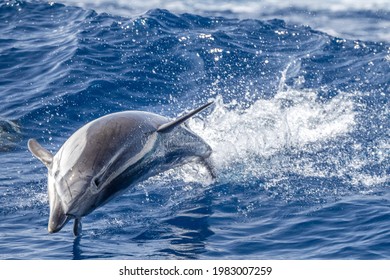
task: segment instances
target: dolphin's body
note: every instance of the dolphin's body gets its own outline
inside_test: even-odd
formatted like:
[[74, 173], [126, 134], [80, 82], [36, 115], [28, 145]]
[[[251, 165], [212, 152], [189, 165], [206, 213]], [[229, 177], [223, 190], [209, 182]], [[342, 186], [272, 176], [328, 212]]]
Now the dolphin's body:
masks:
[[52, 233], [60, 231], [70, 219], [75, 218], [73, 231], [76, 236], [81, 232], [81, 218], [107, 202], [124, 191], [129, 187], [149, 177], [195, 159], [202, 161], [212, 171], [207, 161], [211, 153], [211, 147], [181, 123], [211, 104], [211, 102], [173, 121], [169, 121], [166, 117], [151, 113], [138, 111], [125, 111], [104, 116], [85, 125], [78, 130], [68, 139], [54, 156], [40, 145], [33, 138], [29, 140], [28, 147], [32, 154], [44, 163], [48, 169], [48, 190], [50, 209], [50, 215], [48, 225], [48, 231]]

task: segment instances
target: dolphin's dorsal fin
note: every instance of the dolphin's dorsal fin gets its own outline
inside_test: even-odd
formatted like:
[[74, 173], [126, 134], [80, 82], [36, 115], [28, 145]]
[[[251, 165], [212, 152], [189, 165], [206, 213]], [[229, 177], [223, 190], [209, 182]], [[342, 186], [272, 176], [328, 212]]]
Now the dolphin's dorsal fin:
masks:
[[40, 145], [35, 139], [29, 139], [28, 143], [28, 147], [31, 153], [43, 163], [46, 167], [50, 169], [52, 163], [53, 157], [52, 153], [51, 153]]
[[181, 124], [190, 118], [194, 115], [203, 110], [209, 106], [214, 102], [212, 101], [211, 101], [192, 111], [174, 120], [164, 124], [158, 127], [157, 132], [159, 132], [163, 133], [171, 131], [172, 129]]

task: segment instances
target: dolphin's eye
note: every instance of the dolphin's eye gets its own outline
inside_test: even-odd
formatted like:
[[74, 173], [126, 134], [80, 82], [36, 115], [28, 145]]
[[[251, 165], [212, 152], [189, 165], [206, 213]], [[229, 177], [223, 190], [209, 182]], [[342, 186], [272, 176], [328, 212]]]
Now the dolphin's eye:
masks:
[[54, 176], [55, 178], [58, 177], [58, 176], [60, 172], [61, 171], [57, 170], [54, 172]]
[[98, 188], [100, 184], [101, 182], [101, 181], [99, 177], [95, 177], [94, 179], [94, 183]]

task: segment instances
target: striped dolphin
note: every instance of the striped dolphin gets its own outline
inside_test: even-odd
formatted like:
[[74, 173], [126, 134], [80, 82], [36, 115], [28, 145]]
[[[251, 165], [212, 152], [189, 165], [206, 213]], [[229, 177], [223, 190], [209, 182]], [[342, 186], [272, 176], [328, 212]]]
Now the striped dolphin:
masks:
[[73, 230], [75, 237], [81, 232], [81, 218], [85, 216], [123, 192], [131, 186], [154, 175], [193, 160], [203, 162], [214, 177], [209, 160], [212, 150], [208, 144], [183, 124], [188, 119], [213, 103], [210, 102], [172, 121], [163, 116], [143, 111], [126, 111], [107, 115], [90, 122], [83, 126], [70, 136], [56, 154], [54, 155], [44, 148], [34, 139], [28, 140], [28, 147], [32, 154], [42, 162], [48, 169], [48, 191], [50, 210], [48, 225], [49, 233], [59, 232], [70, 219], [75, 219]]

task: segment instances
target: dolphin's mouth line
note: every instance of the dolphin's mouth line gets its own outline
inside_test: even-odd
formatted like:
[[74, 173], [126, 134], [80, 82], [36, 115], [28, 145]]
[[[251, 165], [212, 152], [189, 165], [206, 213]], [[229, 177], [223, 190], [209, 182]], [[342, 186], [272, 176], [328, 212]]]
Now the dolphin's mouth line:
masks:
[[48, 230], [49, 233], [54, 233], [58, 232], [66, 225], [68, 221], [72, 219], [73, 218], [69, 215], [66, 215], [65, 213], [66, 219], [64, 219], [63, 223], [53, 228], [49, 225]]

